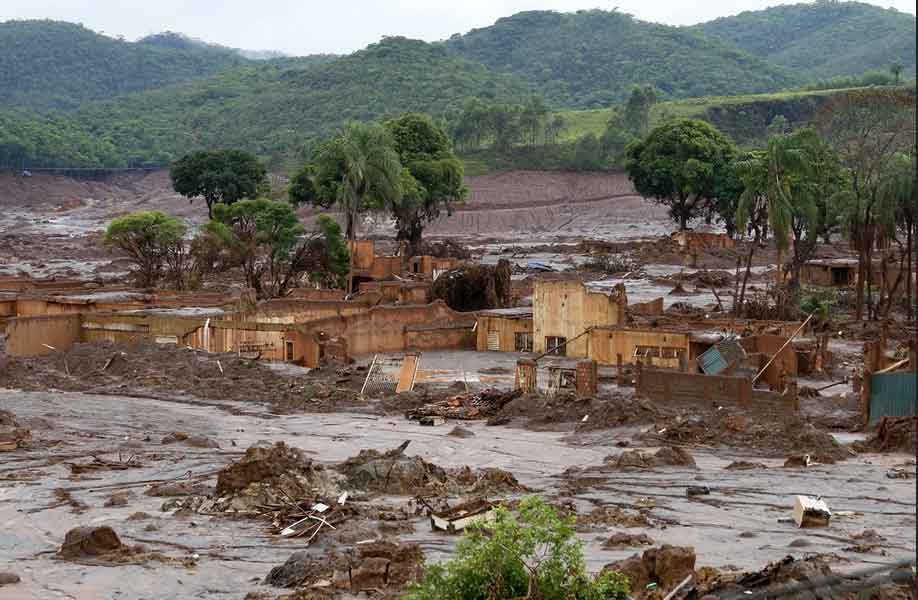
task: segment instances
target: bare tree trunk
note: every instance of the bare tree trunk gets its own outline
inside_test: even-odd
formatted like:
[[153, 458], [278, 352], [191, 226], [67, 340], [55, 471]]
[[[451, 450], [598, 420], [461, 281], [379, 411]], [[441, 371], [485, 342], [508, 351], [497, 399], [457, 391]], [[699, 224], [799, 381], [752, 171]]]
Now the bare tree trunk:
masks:
[[734, 313], [738, 317], [742, 315], [742, 309], [744, 302], [745, 294], [748, 280], [750, 276], [751, 267], [751, 263], [755, 248], [758, 243], [756, 238], [750, 245], [749, 251], [746, 258], [745, 273], [742, 281], [742, 285], [740, 289], [738, 302], [735, 307]]
[[907, 224], [907, 281], [906, 285], [907, 303], [907, 318], [909, 322], [913, 324], [914, 316], [914, 309], [912, 299], [912, 288], [913, 270], [912, 266], [913, 252], [913, 231], [914, 225], [910, 220]]
[[858, 270], [856, 290], [856, 303], [855, 320], [860, 321], [863, 315], [864, 297], [865, 274], [864, 271], [864, 251], [862, 246], [858, 248], [859, 252], [858, 259]]

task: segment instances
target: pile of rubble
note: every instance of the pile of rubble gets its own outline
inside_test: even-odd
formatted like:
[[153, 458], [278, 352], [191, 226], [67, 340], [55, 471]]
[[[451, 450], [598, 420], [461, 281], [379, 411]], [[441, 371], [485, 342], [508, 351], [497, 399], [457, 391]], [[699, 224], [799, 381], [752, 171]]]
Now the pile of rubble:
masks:
[[815, 462], [832, 462], [849, 458], [853, 455], [853, 451], [842, 445], [830, 434], [799, 418], [777, 416], [773, 419], [751, 418], [725, 410], [696, 411], [692, 417], [679, 416], [656, 424], [653, 429], [639, 436], [650, 441], [717, 446], [727, 446], [739, 448], [767, 457], [782, 457], [809, 454]]
[[878, 453], [889, 452], [903, 452], [911, 454], [918, 452], [918, 416], [908, 416], [904, 417], [883, 417], [872, 434], [866, 441], [856, 444], [855, 448], [860, 452], [874, 452]]
[[618, 470], [649, 469], [659, 466], [687, 466], [693, 468], [697, 467], [695, 461], [691, 454], [683, 448], [674, 446], [667, 446], [660, 449], [654, 454], [646, 453], [639, 450], [626, 451], [614, 456], [606, 456], [604, 463]]
[[305, 379], [280, 373], [259, 362], [230, 353], [205, 353], [173, 345], [145, 344], [78, 343], [65, 352], [55, 352], [44, 356], [24, 358], [10, 357], [6, 369], [0, 372], [0, 386], [28, 391], [41, 391], [50, 389], [101, 394], [138, 395], [145, 397], [187, 397], [248, 402], [265, 397], [280, 410], [302, 407], [304, 397], [311, 391]]
[[359, 544], [344, 553], [324, 553], [320, 556], [311, 555], [306, 552], [296, 552], [282, 565], [272, 569], [265, 579], [267, 585], [284, 588], [298, 588], [301, 592], [287, 598], [327, 598], [343, 593], [357, 594], [374, 592], [389, 597], [405, 590], [422, 578], [424, 570], [424, 556], [418, 544], [402, 544], [386, 540], [375, 540], [370, 542]]
[[522, 391], [518, 389], [506, 392], [491, 389], [487, 389], [477, 393], [456, 395], [440, 401], [424, 405], [418, 408], [410, 410], [405, 414], [408, 419], [419, 419], [425, 417], [438, 417], [461, 420], [485, 419], [497, 414], [511, 401], [521, 396]]

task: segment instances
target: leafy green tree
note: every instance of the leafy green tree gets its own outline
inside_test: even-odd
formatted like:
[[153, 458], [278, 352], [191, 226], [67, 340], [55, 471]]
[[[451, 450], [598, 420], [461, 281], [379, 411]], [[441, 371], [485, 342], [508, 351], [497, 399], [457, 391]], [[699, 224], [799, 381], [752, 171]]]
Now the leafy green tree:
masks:
[[838, 200], [843, 210], [842, 220], [853, 246], [858, 252], [858, 283], [856, 291], [856, 319], [861, 320], [865, 307], [869, 319], [876, 318], [872, 289], [873, 285], [873, 252], [877, 241], [881, 216], [881, 193], [886, 185], [887, 167], [897, 153], [910, 151], [916, 145], [916, 109], [914, 96], [897, 90], [885, 89], [855, 91], [834, 97], [822, 107], [816, 118], [817, 127], [839, 156], [849, 175], [849, 184]]
[[141, 287], [155, 286], [162, 278], [171, 256], [183, 250], [186, 225], [182, 220], [156, 211], [144, 211], [130, 214], [114, 219], [107, 228], [104, 238], [104, 245], [124, 251], [137, 267], [134, 273], [137, 285]]
[[384, 123], [390, 134], [404, 170], [400, 178], [401, 193], [397, 201], [391, 204], [396, 223], [397, 239], [408, 242], [411, 255], [421, 254], [421, 239], [425, 224], [437, 218], [444, 207], [451, 214], [453, 202], [461, 201], [468, 192], [463, 183], [463, 167], [453, 152], [447, 134], [426, 115], [410, 113]]
[[679, 224], [680, 230], [685, 230], [690, 219], [696, 216], [703, 210], [706, 203], [714, 199], [720, 178], [724, 175], [734, 152], [734, 145], [713, 126], [705, 122], [691, 119], [680, 119], [665, 123], [652, 130], [645, 139], [629, 145], [626, 151], [626, 171], [638, 192], [668, 207], [672, 219]]
[[310, 273], [315, 277], [328, 272], [336, 278], [342, 277], [341, 261], [350, 259], [340, 237], [340, 227], [326, 220], [319, 222], [320, 235], [326, 239], [320, 245], [315, 241], [318, 236], [307, 237], [290, 203], [259, 198], [254, 200], [244, 200], [231, 204], [217, 204], [214, 208], [214, 219], [204, 226], [199, 234], [198, 247], [209, 250], [209, 256], [220, 255], [224, 268], [238, 267], [242, 269], [247, 286], [254, 289], [258, 298], [282, 297], [299, 284], [302, 275]]
[[576, 539], [573, 518], [560, 518], [554, 508], [537, 497], [528, 497], [520, 503], [518, 517], [504, 508], [497, 508], [494, 522], [475, 525], [469, 528], [458, 545], [455, 558], [445, 563], [428, 567], [424, 580], [406, 595], [407, 600], [506, 600], [526, 598], [534, 600], [621, 600], [625, 598], [629, 587], [627, 578], [616, 572], [607, 572], [593, 578], [587, 574], [581, 543]]
[[173, 163], [170, 173], [175, 191], [188, 198], [203, 197], [207, 205], [209, 218], [213, 216], [213, 204], [218, 203], [231, 204], [245, 198], [253, 198], [260, 193], [267, 191], [268, 181], [265, 167], [251, 154], [238, 150], [215, 150], [195, 152], [187, 155]]
[[897, 62], [890, 66], [890, 72], [894, 78], [894, 85], [899, 85], [902, 71], [904, 67], [901, 63]]
[[[326, 208], [337, 206], [345, 215], [345, 235], [348, 240], [356, 240], [358, 215], [365, 210], [380, 210], [398, 203], [401, 193], [400, 187], [402, 168], [391, 134], [379, 124], [351, 123], [336, 137], [320, 145], [311, 162], [293, 178], [296, 185], [289, 190], [294, 203], [307, 202]], [[312, 184], [305, 183], [308, 178]]]

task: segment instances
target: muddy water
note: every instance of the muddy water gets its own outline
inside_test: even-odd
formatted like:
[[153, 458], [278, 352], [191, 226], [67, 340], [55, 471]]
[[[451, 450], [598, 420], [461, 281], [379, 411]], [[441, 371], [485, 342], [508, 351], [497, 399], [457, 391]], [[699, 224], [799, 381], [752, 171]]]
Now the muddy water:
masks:
[[[548, 496], [558, 495], [566, 468], [601, 464], [604, 456], [622, 451], [613, 444], [635, 432], [623, 430], [579, 434], [527, 431], [470, 423], [473, 438], [459, 439], [446, 436], [452, 425], [427, 429], [400, 418], [348, 414], [275, 416], [253, 404], [242, 406], [247, 414], [230, 414], [240, 406], [226, 405], [226, 409], [184, 403], [63, 393], [27, 393], [0, 390], [0, 407], [14, 412], [21, 421], [31, 421], [38, 449], [0, 454], [0, 569], [19, 573], [23, 583], [0, 589], [0, 599], [241, 598], [249, 591], [259, 589], [258, 579], [304, 544], [301, 540], [278, 541], [257, 522], [199, 515], [181, 518], [158, 511], [163, 499], [143, 496], [147, 481], [200, 476], [213, 484], [215, 471], [253, 443], [283, 440], [321, 461], [337, 462], [364, 448], [387, 449], [411, 439], [407, 452], [445, 466], [491, 466], [511, 470], [521, 482]], [[677, 468], [638, 473], [608, 473], [571, 498], [583, 512], [597, 505], [646, 506], [657, 526], [642, 530], [659, 543], [693, 545], [698, 553], [698, 564], [752, 569], [788, 554], [835, 552], [853, 561], [839, 568], [915, 555], [915, 481], [886, 479], [887, 465], [902, 463], [906, 456], [873, 456], [806, 470], [725, 471], [723, 467], [743, 453], [693, 449], [699, 469]], [[176, 560], [193, 559], [194, 567], [174, 563], [108, 567], [82, 565], [55, 560], [53, 555], [68, 528], [85, 524], [109, 524], [129, 543], [141, 543]], [[837, 514], [827, 529], [802, 531], [787, 523], [794, 494], [821, 494]], [[116, 458], [117, 452], [141, 454], [144, 468], [92, 473], [73, 480], [63, 461], [85, 462], [93, 452]], [[401, 537], [420, 542], [430, 561], [447, 557], [455, 540], [433, 533], [419, 518], [414, 531]], [[852, 534], [873, 528], [887, 539], [888, 556], [844, 552]], [[162, 436], [176, 430], [202, 433], [220, 442], [221, 450], [198, 449], [159, 444]], [[608, 531], [583, 535], [592, 570], [632, 552], [604, 552], [600, 546]], [[134, 492], [130, 505], [118, 508], [102, 507], [115, 485]], [[62, 486], [89, 509], [76, 515], [69, 506], [59, 506], [53, 491]], [[701, 502], [685, 498], [685, 485], [709, 485], [713, 493]], [[141, 510], [155, 516], [154, 521], [128, 521], [128, 515]], [[801, 538], [808, 546], [789, 546]], [[776, 468], [779, 461], [758, 460]], [[143, 531], [152, 522], [159, 530]]]

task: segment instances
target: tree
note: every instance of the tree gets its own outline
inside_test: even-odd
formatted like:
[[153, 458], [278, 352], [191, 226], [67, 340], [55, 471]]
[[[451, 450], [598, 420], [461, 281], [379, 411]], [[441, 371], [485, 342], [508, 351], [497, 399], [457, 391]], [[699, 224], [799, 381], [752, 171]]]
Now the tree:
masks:
[[894, 85], [899, 85], [900, 83], [901, 74], [903, 70], [903, 66], [900, 62], [896, 62], [890, 66], [890, 72], [893, 76], [894, 80]]
[[467, 193], [463, 180], [463, 167], [453, 152], [447, 134], [427, 116], [414, 113], [408, 113], [385, 123], [385, 127], [391, 136], [400, 161], [404, 168], [400, 180], [401, 193], [397, 201], [390, 204], [396, 221], [397, 239], [408, 242], [411, 255], [421, 255], [421, 239], [425, 224], [437, 218], [444, 207], [451, 215], [453, 203], [462, 200]]
[[631, 144], [626, 150], [626, 172], [639, 193], [669, 207], [670, 217], [679, 224], [680, 230], [685, 230], [690, 219], [696, 216], [706, 203], [714, 198], [719, 179], [724, 175], [734, 152], [733, 144], [713, 126], [703, 121], [688, 119], [679, 119], [662, 124], [651, 131], [645, 139]]
[[251, 154], [238, 150], [216, 150], [212, 151], [201, 151], [186, 155], [173, 164], [170, 173], [175, 191], [188, 198], [203, 197], [207, 205], [209, 218], [213, 216], [213, 204], [218, 203], [230, 204], [245, 198], [253, 198], [260, 193], [267, 191], [268, 181], [265, 167]]
[[641, 137], [646, 134], [650, 124], [650, 113], [652, 108], [658, 100], [658, 94], [656, 89], [650, 85], [642, 86], [634, 86], [624, 108], [624, 123], [630, 133], [637, 137]]
[[295, 175], [289, 192], [292, 203], [308, 202], [326, 208], [336, 206], [345, 214], [345, 235], [349, 241], [357, 238], [357, 217], [361, 212], [372, 209], [379, 210], [399, 202], [402, 168], [391, 134], [379, 124], [351, 123], [336, 137], [320, 145], [315, 153], [311, 162]]
[[[907, 317], [910, 322], [914, 321], [915, 311], [913, 300], [913, 266], [914, 240], [918, 223], [918, 185], [916, 185], [916, 173], [918, 173], [918, 149], [914, 149], [910, 152], [896, 154], [887, 166], [880, 192], [879, 224], [881, 232], [886, 239], [894, 241], [899, 247], [899, 256], [898, 275], [894, 282], [889, 282], [886, 272], [887, 259], [882, 261], [883, 271], [883, 285], [880, 289], [886, 292], [886, 304], [880, 303], [881, 308], [880, 313], [885, 319], [892, 307], [896, 292], [905, 273]], [[904, 228], [905, 242], [899, 237]], [[892, 247], [887, 243], [887, 251]]]
[[843, 220], [853, 246], [858, 253], [858, 282], [856, 294], [856, 318], [861, 320], [866, 305], [868, 319], [876, 318], [872, 289], [873, 252], [877, 239], [881, 192], [885, 184], [886, 167], [898, 152], [908, 151], [915, 146], [915, 97], [900, 91], [888, 89], [872, 89], [851, 92], [835, 96], [822, 107], [816, 117], [818, 129], [838, 153], [842, 163], [848, 170], [850, 183], [840, 199], [844, 209]]
[[429, 566], [423, 581], [407, 594], [407, 600], [507, 600], [528, 598], [534, 600], [624, 600], [629, 588], [627, 577], [615, 572], [605, 572], [594, 578], [587, 575], [582, 546], [575, 534], [573, 518], [560, 518], [554, 508], [537, 497], [528, 497], [520, 503], [518, 517], [503, 507], [497, 508], [493, 522], [482, 522], [469, 527], [458, 545], [455, 558], [445, 563]]
[[258, 298], [283, 297], [298, 284], [302, 274], [311, 273], [314, 279], [320, 279], [327, 273], [337, 280], [347, 272], [347, 266], [342, 267], [342, 261], [349, 262], [349, 255], [340, 238], [340, 227], [329, 220], [319, 220], [319, 234], [307, 237], [290, 203], [261, 198], [254, 200], [243, 200], [230, 205], [220, 203], [214, 207], [214, 219], [204, 226], [199, 234], [198, 247], [208, 250], [210, 256], [221, 255], [225, 267], [240, 267], [243, 271], [247, 286], [254, 289]]
[[119, 249], [127, 254], [137, 267], [134, 276], [139, 287], [154, 287], [161, 279], [170, 257], [183, 250], [186, 225], [181, 219], [155, 211], [144, 211], [130, 214], [114, 219], [107, 228], [104, 238], [104, 245]]

